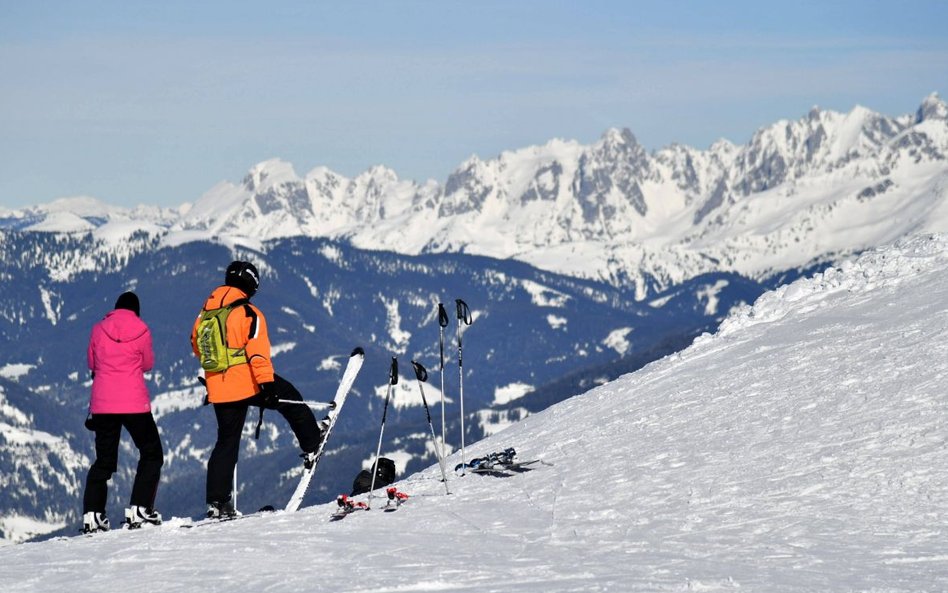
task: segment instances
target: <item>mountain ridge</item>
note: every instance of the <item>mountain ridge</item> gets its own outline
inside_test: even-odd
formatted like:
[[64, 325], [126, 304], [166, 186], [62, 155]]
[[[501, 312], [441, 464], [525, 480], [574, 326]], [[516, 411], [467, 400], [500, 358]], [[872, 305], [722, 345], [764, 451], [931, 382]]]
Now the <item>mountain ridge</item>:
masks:
[[[934, 92], [913, 113], [891, 118], [858, 105], [847, 114], [815, 108], [798, 120], [782, 120], [758, 129], [744, 146], [721, 140], [703, 150], [676, 144], [648, 153], [629, 129], [610, 128], [592, 145], [554, 138], [545, 144], [505, 151], [491, 159], [470, 156], [442, 183], [401, 180], [393, 170], [378, 165], [350, 179], [319, 165], [300, 178], [292, 164], [274, 158], [254, 165], [240, 183], [220, 182], [191, 204], [174, 209], [101, 207], [91, 213], [88, 201], [65, 201], [3, 214], [0, 226], [32, 230], [99, 233], [106, 241], [119, 223], [159, 235], [170, 244], [209, 236], [255, 242], [300, 235], [347, 241], [356, 247], [409, 254], [459, 252], [518, 259], [547, 270], [612, 283], [634, 283], [640, 300], [673, 284], [709, 271], [731, 271], [755, 277], [845, 255], [913, 232], [948, 230], [948, 105]], [[837, 236], [853, 229], [852, 220], [863, 221], [844, 241]]]

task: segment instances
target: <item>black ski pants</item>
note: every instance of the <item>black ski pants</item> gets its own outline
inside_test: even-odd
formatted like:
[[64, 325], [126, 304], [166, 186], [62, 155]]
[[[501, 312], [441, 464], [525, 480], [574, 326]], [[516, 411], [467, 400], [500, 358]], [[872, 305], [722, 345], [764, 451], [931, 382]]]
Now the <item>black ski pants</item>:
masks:
[[[240, 447], [240, 440], [246, 420], [248, 409], [252, 406], [263, 407], [263, 394], [259, 393], [249, 398], [236, 402], [213, 404], [218, 426], [217, 441], [209, 459], [206, 488], [206, 503], [221, 503], [231, 500], [232, 485]], [[315, 451], [319, 445], [321, 434], [315, 417], [308, 406], [299, 404], [277, 403], [273, 408], [286, 419], [295, 435], [301, 449], [305, 452]], [[274, 387], [279, 399], [302, 401], [302, 397], [298, 390], [288, 381], [275, 374], [274, 379]]]
[[139, 452], [139, 459], [129, 504], [153, 508], [163, 463], [163, 450], [157, 427], [152, 412], [131, 414], [96, 414], [91, 418], [95, 433], [96, 459], [88, 471], [83, 499], [83, 512], [106, 512], [108, 492], [108, 481], [117, 469], [118, 453], [122, 428], [127, 430]]

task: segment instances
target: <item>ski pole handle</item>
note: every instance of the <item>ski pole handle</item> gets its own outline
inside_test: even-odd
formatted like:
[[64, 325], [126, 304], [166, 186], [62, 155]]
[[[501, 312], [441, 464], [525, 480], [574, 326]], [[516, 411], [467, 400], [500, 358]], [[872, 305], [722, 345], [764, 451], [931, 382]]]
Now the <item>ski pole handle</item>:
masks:
[[390, 385], [396, 385], [398, 382], [398, 376], [399, 378], [397, 359], [396, 357], [392, 357], [392, 361], [390, 369]]
[[415, 361], [411, 361], [411, 365], [413, 366], [416, 376], [417, 380], [420, 382], [426, 382], [428, 378], [427, 372], [424, 366], [419, 363]]
[[448, 314], [444, 307], [443, 303], [439, 303], [438, 308], [439, 324], [442, 328], [448, 326], [449, 322]]
[[471, 314], [470, 310], [468, 306], [464, 301], [460, 299], [455, 299], [456, 307], [456, 312], [458, 321], [463, 321], [465, 325], [471, 325], [473, 320]]

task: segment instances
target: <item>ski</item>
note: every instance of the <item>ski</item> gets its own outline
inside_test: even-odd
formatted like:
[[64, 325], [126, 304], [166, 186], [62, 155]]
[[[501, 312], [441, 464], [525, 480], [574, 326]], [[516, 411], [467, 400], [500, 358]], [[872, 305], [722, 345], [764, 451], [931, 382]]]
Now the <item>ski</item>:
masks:
[[337, 497], [338, 510], [330, 516], [330, 521], [338, 521], [343, 519], [350, 514], [358, 510], [370, 510], [366, 503], [359, 501], [355, 501], [347, 495], [343, 494]]
[[136, 525], [131, 525], [127, 523], [122, 523], [118, 530], [119, 531], [136, 531], [145, 529], [146, 530], [162, 527], [162, 522], [157, 523], [143, 522]]
[[469, 470], [475, 472], [479, 471], [484, 472], [491, 471], [513, 463], [516, 456], [516, 451], [511, 447], [499, 452], [494, 452], [482, 457], [476, 457], [467, 462], [463, 462], [455, 466], [455, 472], [461, 472], [462, 474]]
[[520, 461], [516, 459], [516, 451], [512, 448], [508, 448], [501, 452], [495, 452], [483, 457], [474, 458], [470, 462], [456, 465], [455, 472], [462, 473], [469, 472], [473, 473], [503, 476], [511, 475], [507, 472], [522, 473], [533, 470], [532, 465], [539, 463], [550, 465], [539, 459], [535, 459]]
[[267, 505], [254, 512], [243, 514], [239, 513], [231, 516], [213, 517], [206, 517], [191, 523], [179, 525], [180, 528], [189, 529], [230, 522], [258, 516], [274, 512], [277, 510], [271, 505]]
[[386, 512], [395, 512], [409, 497], [409, 495], [403, 492], [398, 491], [396, 487], [391, 487], [386, 490], [388, 501], [386, 505], [383, 509]]
[[257, 516], [257, 513], [248, 513], [228, 517], [212, 518], [203, 518], [190, 523], [185, 523], [178, 526], [183, 529], [189, 529], [198, 528], [230, 522]]
[[533, 469], [530, 466], [537, 463], [541, 463], [541, 459], [535, 459], [527, 461], [516, 462], [503, 466], [503, 469], [507, 471], [521, 472], [530, 471]]
[[532, 470], [533, 468], [528, 466], [541, 462], [538, 458], [534, 460], [504, 464], [484, 465], [467, 469], [471, 473], [504, 476], [510, 475], [510, 472], [517, 473], [524, 473]]
[[327, 416], [329, 422], [322, 440], [317, 449], [315, 459], [310, 467], [304, 470], [296, 489], [286, 506], [284, 510], [288, 512], [295, 512], [299, 507], [318, 465], [344, 402], [353, 385], [364, 360], [364, 351], [360, 346], [352, 351], [341, 381], [339, 385]]

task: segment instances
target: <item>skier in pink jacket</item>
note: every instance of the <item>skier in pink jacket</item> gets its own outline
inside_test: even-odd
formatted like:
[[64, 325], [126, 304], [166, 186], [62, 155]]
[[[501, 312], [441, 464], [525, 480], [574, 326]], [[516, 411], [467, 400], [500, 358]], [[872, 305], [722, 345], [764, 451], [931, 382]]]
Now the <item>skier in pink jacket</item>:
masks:
[[108, 481], [117, 469], [118, 452], [122, 427], [127, 430], [139, 452], [139, 460], [129, 506], [125, 512], [125, 522], [129, 528], [141, 527], [144, 523], [161, 524], [161, 515], [153, 509], [163, 460], [163, 450], [143, 375], [153, 367], [154, 359], [150, 329], [139, 317], [140, 309], [139, 298], [132, 292], [126, 292], [118, 297], [114, 309], [92, 328], [88, 349], [88, 364], [93, 380], [87, 428], [95, 432], [96, 459], [88, 472], [83, 500], [83, 532], [107, 531], [110, 526], [106, 511]]

